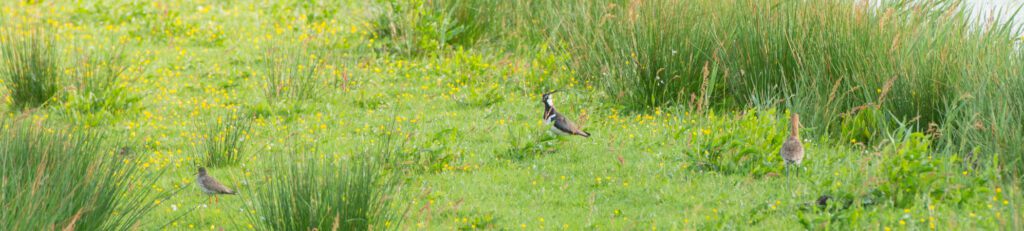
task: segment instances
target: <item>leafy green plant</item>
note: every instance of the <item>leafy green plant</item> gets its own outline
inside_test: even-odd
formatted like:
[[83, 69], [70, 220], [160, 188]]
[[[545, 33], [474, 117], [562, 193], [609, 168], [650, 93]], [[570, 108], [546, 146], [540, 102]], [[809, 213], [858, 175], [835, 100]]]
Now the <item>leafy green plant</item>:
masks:
[[235, 110], [235, 111], [224, 113], [208, 121], [195, 120], [195, 125], [194, 132], [198, 137], [198, 141], [192, 147], [195, 158], [202, 166], [219, 167], [236, 165], [246, 158], [246, 155], [248, 142], [251, 138], [251, 130], [252, 118]]
[[483, 36], [486, 28], [483, 24], [490, 22], [489, 20], [480, 20], [482, 15], [486, 13], [485, 9], [494, 7], [489, 5], [472, 5], [483, 1], [434, 1], [412, 0], [387, 0], [380, 2], [381, 10], [374, 21], [375, 32], [374, 36], [388, 38], [389, 42], [384, 44], [384, 49], [400, 54], [411, 55], [428, 54], [451, 47], [465, 47], [474, 45]]
[[298, 14], [305, 16], [306, 22], [320, 22], [329, 21], [336, 18], [339, 14], [339, 11], [343, 9], [345, 2], [336, 0], [329, 0], [327, 1], [295, 1], [290, 3], [291, 7]]
[[450, 129], [444, 129], [435, 133], [425, 141], [408, 141], [415, 144], [405, 147], [399, 147], [399, 153], [396, 157], [402, 166], [402, 169], [415, 172], [420, 172], [435, 173], [447, 170], [447, 168], [452, 167], [459, 161], [460, 156], [458, 152], [452, 148], [459, 139], [460, 134], [458, 129], [452, 128]]
[[12, 107], [19, 110], [39, 107], [51, 101], [58, 92], [62, 85], [62, 78], [63, 56], [58, 53], [58, 44], [51, 32], [40, 29], [34, 29], [26, 31], [19, 31], [13, 26], [0, 32], [0, 53], [3, 57], [0, 63], [0, 77], [6, 90], [6, 96], [10, 99]]
[[262, 182], [263, 186], [252, 191], [250, 196], [253, 200], [254, 213], [248, 214], [248, 219], [262, 229], [283, 230], [302, 230], [306, 229], [335, 230], [397, 229], [403, 217], [399, 214], [392, 196], [399, 190], [400, 182], [395, 172], [388, 172], [395, 166], [391, 161], [395, 153], [390, 140], [378, 140], [374, 147], [348, 158], [329, 158], [322, 154], [320, 149], [306, 146], [294, 146], [286, 159], [272, 162], [273, 176]]
[[695, 127], [690, 127], [679, 131], [676, 136], [694, 143], [682, 151], [685, 162], [693, 163], [689, 168], [701, 170], [714, 171], [731, 174], [750, 174], [756, 176], [762, 176], [768, 173], [780, 173], [783, 167], [781, 159], [778, 155], [778, 151], [787, 131], [779, 129], [785, 121], [775, 120], [775, 110], [766, 111], [751, 111], [736, 121], [715, 118], [714, 113], [709, 114], [710, 121], [705, 122]]
[[515, 160], [524, 160], [533, 158], [547, 154], [556, 153], [555, 145], [556, 137], [546, 134], [533, 134], [527, 131], [537, 131], [536, 127], [525, 125], [515, 125], [509, 122], [506, 126], [508, 148], [499, 157]]
[[881, 127], [878, 123], [885, 120], [885, 116], [881, 110], [874, 108], [866, 108], [857, 112], [853, 115], [848, 116], [842, 120], [841, 127], [841, 135], [842, 139], [849, 139], [853, 143], [873, 144], [873, 141], [883, 135], [887, 128]]
[[879, 185], [879, 189], [894, 206], [904, 208], [913, 205], [916, 195], [923, 194], [931, 196], [939, 191], [938, 184], [944, 176], [940, 171], [942, 158], [933, 158], [929, 149], [931, 142], [924, 134], [915, 132], [911, 133], [910, 131], [890, 135], [891, 144], [882, 153], [886, 156], [881, 168], [886, 180], [884, 184]]
[[128, 77], [126, 72], [133, 67], [126, 64], [122, 51], [118, 49], [106, 51], [91, 49], [82, 53], [72, 64], [67, 77], [71, 85], [68, 92], [60, 100], [65, 104], [57, 110], [63, 114], [94, 125], [103, 120], [109, 120], [114, 115], [122, 114], [130, 111], [136, 107], [141, 97], [131, 93], [127, 87]]
[[456, 217], [470, 217], [459, 224], [458, 230], [467, 230], [490, 229], [494, 229], [498, 227], [497, 224], [499, 219], [496, 218], [494, 214], [490, 212], [486, 213], [480, 213], [464, 213], [452, 214]]
[[0, 122], [0, 171], [4, 181], [0, 187], [0, 228], [7, 230], [45, 230], [54, 229], [77, 230], [134, 230], [143, 216], [155, 208], [154, 198], [164, 198], [170, 194], [157, 192], [152, 186], [159, 177], [160, 171], [149, 171], [132, 162], [122, 159], [116, 152], [116, 146], [108, 146], [107, 136], [101, 132], [61, 128], [42, 121], [4, 121]]
[[461, 105], [469, 107], [487, 108], [504, 101], [505, 99], [503, 95], [498, 88], [491, 88], [489, 89], [473, 89], [467, 92], [465, 96], [455, 97], [454, 101]]

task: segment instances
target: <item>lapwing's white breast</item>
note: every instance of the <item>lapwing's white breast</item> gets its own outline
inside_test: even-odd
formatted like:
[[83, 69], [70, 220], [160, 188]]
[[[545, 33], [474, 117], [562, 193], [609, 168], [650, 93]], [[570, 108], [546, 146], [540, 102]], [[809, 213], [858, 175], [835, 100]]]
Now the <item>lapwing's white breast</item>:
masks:
[[551, 126], [550, 130], [556, 134], [559, 135], [571, 135], [571, 134], [561, 130], [554, 126]]

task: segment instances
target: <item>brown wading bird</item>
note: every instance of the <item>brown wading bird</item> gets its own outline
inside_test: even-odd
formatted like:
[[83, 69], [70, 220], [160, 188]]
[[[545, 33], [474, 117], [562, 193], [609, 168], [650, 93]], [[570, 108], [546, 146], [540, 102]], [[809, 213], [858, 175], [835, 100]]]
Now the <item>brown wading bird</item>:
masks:
[[804, 157], [804, 149], [799, 137], [799, 125], [800, 127], [799, 116], [796, 112], [791, 113], [790, 126], [791, 135], [784, 142], [780, 151], [780, 156], [785, 160], [786, 174], [788, 177], [789, 169], [790, 164], [800, 165]]
[[555, 110], [552, 101], [551, 95], [558, 90], [543, 94], [542, 101], [545, 107], [544, 116], [545, 124], [551, 124], [552, 128], [551, 130], [560, 135], [577, 135], [585, 137], [591, 136], [588, 132], [584, 131]]
[[206, 170], [204, 167], [200, 167], [197, 174], [196, 182], [202, 191], [206, 194], [211, 196], [211, 199], [216, 199], [218, 203], [219, 201], [216, 196], [219, 194], [235, 194], [235, 192], [221, 184], [212, 177], [208, 175]]

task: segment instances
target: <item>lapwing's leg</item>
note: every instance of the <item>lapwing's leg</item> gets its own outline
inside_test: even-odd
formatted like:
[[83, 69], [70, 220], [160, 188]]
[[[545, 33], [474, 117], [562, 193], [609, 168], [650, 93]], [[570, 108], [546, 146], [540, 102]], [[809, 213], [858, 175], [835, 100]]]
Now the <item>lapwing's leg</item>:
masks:
[[215, 203], [219, 203], [219, 197], [216, 195], [214, 195], [215, 201]]
[[208, 196], [208, 204], [212, 204], [212, 196]]

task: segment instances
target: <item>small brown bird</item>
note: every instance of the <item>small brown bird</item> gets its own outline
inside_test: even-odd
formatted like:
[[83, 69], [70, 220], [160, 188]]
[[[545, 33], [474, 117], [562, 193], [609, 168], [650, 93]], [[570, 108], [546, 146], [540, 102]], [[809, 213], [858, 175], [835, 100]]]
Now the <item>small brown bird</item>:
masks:
[[219, 199], [217, 199], [217, 194], [235, 194], [235, 192], [220, 183], [212, 177], [208, 175], [206, 170], [203, 166], [198, 169], [198, 174], [196, 180], [196, 182], [200, 188], [205, 194], [210, 195], [212, 199], [216, 199], [219, 203]]
[[118, 153], [123, 157], [126, 157], [132, 154], [133, 152], [133, 151], [130, 147], [126, 146], [122, 146], [122, 147], [118, 149]]
[[552, 131], [560, 135], [577, 135], [585, 137], [590, 137], [589, 133], [581, 129], [575, 124], [564, 117], [564, 116], [557, 112], [552, 102], [551, 94], [553, 94], [558, 90], [543, 94], [542, 102], [545, 106], [544, 117], [545, 124], [552, 124]]
[[786, 173], [788, 177], [790, 164], [800, 165], [804, 157], [804, 149], [799, 137], [799, 129], [800, 123], [798, 114], [794, 112], [795, 113], [791, 113], [790, 126], [791, 134], [785, 141], [782, 146], [780, 152], [780, 156], [785, 160]]

